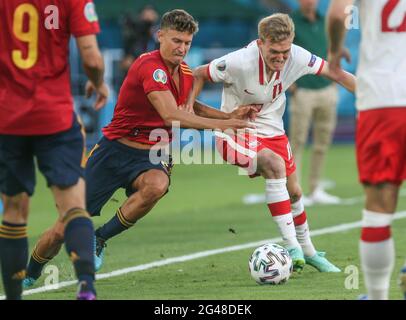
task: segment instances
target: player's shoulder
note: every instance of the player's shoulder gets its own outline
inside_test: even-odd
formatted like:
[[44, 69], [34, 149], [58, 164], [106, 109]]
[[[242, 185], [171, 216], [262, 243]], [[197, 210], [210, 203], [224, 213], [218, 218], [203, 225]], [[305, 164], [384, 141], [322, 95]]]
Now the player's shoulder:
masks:
[[300, 46], [293, 43], [291, 47], [291, 55], [295, 57], [301, 56], [307, 54], [308, 52], [309, 51]]
[[290, 58], [290, 63], [298, 64], [302, 65], [307, 63], [310, 67], [311, 66], [316, 62], [317, 58], [317, 56], [311, 53], [311, 52], [304, 48], [298, 45], [294, 44], [293, 43], [291, 47]]
[[185, 70], [190, 70], [191, 72], [191, 69], [189, 65], [184, 61], [183, 60], [180, 66], [181, 68]]
[[242, 60], [251, 59], [257, 59], [259, 55], [259, 50], [257, 40], [254, 40], [247, 45], [242, 48], [241, 48], [230, 53], [233, 57], [239, 58], [239, 60], [244, 59]]
[[187, 63], [183, 61], [180, 65], [181, 70], [183, 74], [187, 77], [192, 77], [193, 79], [193, 72], [191, 68], [189, 67]]
[[135, 61], [131, 69], [135, 69], [139, 72], [145, 71], [146, 73], [148, 70], [155, 69], [165, 69], [165, 65], [161, 58], [158, 50], [154, 50], [156, 51], [147, 52], [140, 55]]
[[239, 70], [243, 72], [247, 69], [253, 68], [251, 62], [258, 61], [259, 57], [259, 50], [255, 40], [245, 47], [238, 49], [227, 54], [222, 58], [217, 60], [224, 60], [224, 64], [229, 68], [235, 70]]
[[162, 62], [159, 55], [158, 50], [154, 50], [156, 51], [147, 52], [142, 54], [136, 59], [136, 63], [142, 64], [149, 63], [158, 63]]
[[[92, 22], [91, 20], [97, 20], [96, 7], [94, 1], [95, 0], [48, 0], [44, 2], [55, 3], [58, 9], [61, 7], [68, 11], [68, 13], [72, 12], [74, 13], [79, 12], [84, 15], [86, 19]], [[81, 10], [76, 10], [79, 9]]]

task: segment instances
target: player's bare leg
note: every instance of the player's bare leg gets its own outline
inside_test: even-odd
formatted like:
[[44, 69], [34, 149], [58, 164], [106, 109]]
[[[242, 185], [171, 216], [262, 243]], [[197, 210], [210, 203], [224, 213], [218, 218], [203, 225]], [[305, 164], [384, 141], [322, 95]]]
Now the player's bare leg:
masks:
[[292, 257], [294, 270], [299, 272], [303, 269], [305, 262], [303, 252], [299, 243], [296, 237], [296, 233], [292, 215], [289, 194], [287, 188], [286, 169], [284, 159], [279, 155], [269, 149], [263, 149], [257, 153], [257, 172], [261, 174], [265, 179], [266, 185], [266, 194], [268, 207], [275, 223], [277, 224], [281, 235], [287, 249]]
[[306, 263], [311, 265], [321, 272], [340, 272], [340, 269], [332, 264], [324, 257], [326, 253], [322, 252], [317, 252], [311, 240], [309, 227], [305, 210], [302, 198], [302, 190], [299, 184], [296, 172], [293, 172], [287, 179], [287, 187], [290, 198], [292, 212], [296, 233], [297, 239], [303, 250]]
[[130, 221], [136, 221], [146, 215], [165, 194], [169, 186], [169, 179], [166, 173], [160, 170], [153, 169], [139, 176], [133, 183], [133, 189], [139, 190], [126, 200], [121, 208], [124, 217]]
[[46, 264], [56, 256], [59, 252], [64, 242], [64, 225], [62, 221], [58, 219], [56, 223], [49, 229], [44, 232], [36, 244], [34, 249], [31, 255], [30, 260], [28, 264], [26, 277], [23, 282], [23, 287], [26, 288], [31, 287], [41, 275], [42, 270]]
[[137, 191], [130, 196], [117, 211], [116, 215], [109, 221], [101, 227], [96, 230], [96, 253], [95, 258], [96, 270], [100, 269], [103, 262], [105, 243], [107, 240], [132, 227], [138, 220], [145, 216], [166, 193], [169, 185], [169, 177], [163, 170], [151, 169], [138, 176], [133, 182], [133, 189]]
[[89, 215], [85, 209], [85, 183], [83, 178], [80, 178], [77, 184], [66, 188], [62, 188], [54, 186], [51, 187], [59, 214], [59, 218], [62, 222], [64, 226], [64, 232], [65, 246], [69, 256], [73, 263], [76, 275], [79, 281], [79, 290], [77, 298], [85, 300], [95, 299], [95, 290], [93, 285], [94, 279], [94, 252], [93, 245], [94, 231], [92, 222]]
[[29, 208], [29, 196], [25, 193], [21, 193], [14, 196], [3, 195], [3, 202], [4, 208], [3, 217], [3, 221], [0, 227], [0, 258], [3, 281], [6, 297], [8, 300], [17, 300], [21, 299], [22, 289], [22, 281], [25, 276], [25, 272], [28, 256], [27, 224]]
[[[362, 231], [360, 243], [360, 247], [361, 265], [363, 270], [368, 299], [373, 300], [387, 300], [391, 275], [395, 260], [395, 255], [394, 242], [391, 235], [391, 224], [397, 204], [399, 186], [391, 183], [385, 183], [378, 185], [364, 185], [366, 198], [365, 209], [363, 210]], [[404, 282], [406, 279], [406, 275], [402, 276]]]

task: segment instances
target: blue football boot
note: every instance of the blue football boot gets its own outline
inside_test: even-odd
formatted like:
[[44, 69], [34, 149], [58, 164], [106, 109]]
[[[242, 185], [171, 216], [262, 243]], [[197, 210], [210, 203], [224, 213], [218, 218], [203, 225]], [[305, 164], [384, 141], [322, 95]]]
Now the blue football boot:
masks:
[[311, 257], [305, 256], [305, 262], [310, 265], [317, 269], [318, 271], [323, 272], [341, 272], [341, 270], [330, 262], [325, 258], [326, 253], [324, 252], [317, 251], [315, 255]]
[[292, 247], [294, 248], [289, 248], [287, 249], [291, 258], [292, 258], [293, 270], [294, 271], [300, 273], [301, 273], [305, 265], [305, 260], [303, 252], [301, 248], [299, 247]]
[[105, 247], [107, 246], [105, 240], [96, 236], [94, 236], [94, 258], [95, 270], [96, 272], [100, 270], [103, 264], [104, 255], [105, 251]]
[[22, 283], [23, 289], [26, 289], [32, 287], [35, 283], [37, 279], [31, 277], [28, 277], [24, 278], [24, 279]]

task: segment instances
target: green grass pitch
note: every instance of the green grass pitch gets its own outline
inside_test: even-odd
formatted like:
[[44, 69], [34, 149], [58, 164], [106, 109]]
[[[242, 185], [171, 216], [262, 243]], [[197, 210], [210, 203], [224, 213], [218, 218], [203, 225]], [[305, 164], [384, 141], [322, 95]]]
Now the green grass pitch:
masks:
[[[237, 175], [237, 168], [230, 165], [176, 165], [173, 171], [170, 193], [143, 219], [130, 230], [109, 241], [102, 273], [208, 250], [223, 248], [280, 236], [265, 204], [244, 205], [242, 201], [243, 196], [250, 193], [263, 193], [264, 183], [262, 178], [251, 179]], [[286, 284], [278, 286], [259, 286], [251, 278], [248, 271], [248, 260], [253, 248], [234, 251], [148, 269], [97, 281], [98, 299], [147, 299], [151, 300], [170, 299], [271, 299], [347, 299], [352, 300], [365, 291], [358, 256], [359, 227], [351, 230], [315, 236], [313, 241], [317, 249], [326, 251], [329, 259], [344, 271], [338, 274], [322, 274], [308, 265], [300, 275], [294, 274]], [[362, 189], [357, 180], [353, 146], [333, 146], [328, 156], [324, 177], [335, 181], [336, 186], [329, 191], [343, 198], [362, 197]], [[55, 222], [56, 214], [50, 192], [46, 189], [43, 179], [39, 178], [38, 183], [31, 207], [28, 230], [31, 250], [41, 233]], [[361, 200], [352, 205], [326, 206], [313, 206], [306, 209], [311, 231], [360, 220], [363, 204]], [[406, 219], [400, 219], [393, 222], [393, 231], [397, 252], [396, 266], [391, 285], [390, 299], [402, 299], [396, 284], [397, 273], [406, 257]], [[74, 299], [76, 286], [69, 286], [61, 289], [27, 295], [23, 299]], [[64, 250], [50, 263], [59, 269], [59, 281], [74, 280], [73, 270]], [[95, 226], [99, 226], [110, 218], [125, 197], [123, 191], [119, 191], [105, 207], [102, 216], [94, 219]], [[406, 196], [400, 196], [398, 211], [406, 211]], [[48, 275], [44, 273], [35, 287], [42, 287]], [[306, 175], [309, 155], [307, 151], [303, 165]], [[0, 283], [0, 296], [4, 293]]]

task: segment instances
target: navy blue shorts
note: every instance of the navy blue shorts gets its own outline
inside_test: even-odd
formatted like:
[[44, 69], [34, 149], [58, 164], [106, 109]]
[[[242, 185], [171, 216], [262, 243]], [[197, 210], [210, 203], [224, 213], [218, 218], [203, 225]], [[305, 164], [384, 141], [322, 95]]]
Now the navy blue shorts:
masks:
[[162, 163], [156, 164], [152, 163], [149, 158], [149, 150], [144, 150], [133, 148], [116, 141], [103, 137], [94, 148], [87, 162], [85, 171], [86, 185], [86, 197], [87, 209], [91, 216], [99, 216], [102, 208], [117, 190], [121, 188], [125, 188], [127, 197], [137, 191], [132, 186], [132, 182], [141, 174], [151, 169], [156, 169], [164, 171], [169, 176], [171, 171]]
[[25, 192], [32, 196], [36, 183], [34, 158], [36, 158], [40, 172], [45, 176], [48, 186], [54, 186], [65, 188], [74, 185], [78, 182], [79, 178], [84, 176], [84, 162], [85, 150], [84, 139], [81, 126], [74, 114], [72, 127], [66, 131], [50, 135], [25, 136], [7, 135], [0, 135], [0, 192], [8, 196], [13, 196]]

